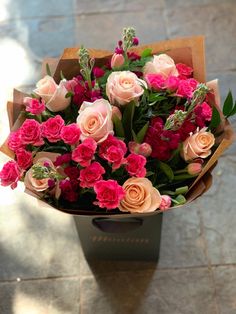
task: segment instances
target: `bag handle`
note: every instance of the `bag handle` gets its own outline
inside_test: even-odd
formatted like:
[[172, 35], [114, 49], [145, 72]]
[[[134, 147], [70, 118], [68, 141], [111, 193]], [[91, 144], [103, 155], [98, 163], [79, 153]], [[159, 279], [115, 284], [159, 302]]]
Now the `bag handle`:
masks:
[[108, 218], [100, 217], [102, 218], [95, 218], [92, 220], [92, 224], [97, 228], [102, 231], [108, 233], [123, 233], [131, 231], [136, 229], [142, 226], [143, 222], [143, 218], [124, 218], [120, 219]]

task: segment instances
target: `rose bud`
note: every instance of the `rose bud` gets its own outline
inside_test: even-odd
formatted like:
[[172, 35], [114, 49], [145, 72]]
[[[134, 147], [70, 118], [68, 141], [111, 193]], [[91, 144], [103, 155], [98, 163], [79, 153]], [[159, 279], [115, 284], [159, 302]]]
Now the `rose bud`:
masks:
[[129, 151], [134, 154], [139, 154], [139, 152], [140, 144], [133, 141], [132, 141], [128, 143]]
[[187, 169], [188, 173], [191, 175], [195, 175], [199, 174], [202, 170], [202, 166], [201, 163], [195, 162], [188, 164]]
[[115, 116], [120, 120], [122, 119], [122, 115], [121, 112], [118, 107], [114, 106], [112, 106], [112, 120], [113, 120]]
[[116, 68], [121, 67], [124, 63], [125, 60], [123, 55], [121, 54], [114, 53], [111, 59], [111, 66], [112, 68]]
[[152, 150], [151, 146], [147, 143], [142, 143], [139, 148], [139, 152], [138, 153], [143, 156], [145, 157], [149, 157], [151, 155], [152, 151]]
[[171, 203], [172, 201], [170, 196], [168, 195], [161, 195], [161, 202], [159, 206], [159, 209], [163, 211], [164, 210], [166, 210], [170, 208], [171, 207]]

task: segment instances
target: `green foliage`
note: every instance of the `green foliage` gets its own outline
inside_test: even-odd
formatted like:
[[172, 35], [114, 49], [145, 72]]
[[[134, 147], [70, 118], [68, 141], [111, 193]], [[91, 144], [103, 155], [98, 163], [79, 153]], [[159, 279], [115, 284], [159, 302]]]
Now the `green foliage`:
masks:
[[236, 115], [236, 101], [234, 104], [232, 93], [233, 92], [229, 91], [227, 96], [224, 102], [223, 109], [223, 113], [226, 118], [227, 118], [234, 115], [235, 113]]
[[125, 134], [123, 125], [121, 120], [115, 115], [114, 114], [113, 121], [114, 127], [116, 136], [119, 137], [123, 137], [121, 138], [125, 137]]
[[214, 105], [213, 107], [212, 116], [210, 124], [210, 125], [207, 127], [211, 130], [217, 127], [221, 122], [221, 118], [219, 113], [216, 107]]
[[145, 124], [144, 125], [138, 133], [137, 136], [137, 141], [138, 143], [142, 143], [143, 141], [149, 126], [149, 122], [148, 122]]
[[161, 161], [159, 161], [160, 167], [160, 169], [164, 172], [167, 177], [168, 177], [169, 181], [172, 181], [174, 179], [174, 175], [173, 171], [169, 165], [168, 164]]
[[147, 57], [152, 56], [152, 49], [150, 48], [146, 48], [146, 50], [145, 48], [141, 54], [141, 58], [143, 58]]
[[132, 139], [133, 121], [135, 107], [135, 103], [136, 102], [132, 101], [130, 103], [126, 105], [123, 113], [122, 122], [124, 128], [125, 136], [128, 142], [129, 141]]
[[47, 75], [52, 76], [49, 64], [47, 62], [46, 64], [46, 71]]

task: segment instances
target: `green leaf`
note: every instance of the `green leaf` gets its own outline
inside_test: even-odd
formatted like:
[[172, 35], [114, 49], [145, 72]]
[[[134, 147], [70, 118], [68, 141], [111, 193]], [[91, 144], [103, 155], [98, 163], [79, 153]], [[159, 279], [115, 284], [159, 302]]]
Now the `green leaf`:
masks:
[[221, 120], [220, 114], [219, 113], [215, 106], [213, 106], [212, 117], [210, 124], [208, 128], [210, 129], [215, 128], [220, 124]]
[[133, 139], [137, 144], [138, 141], [137, 136], [133, 129], [132, 130], [132, 135]]
[[145, 48], [141, 54], [141, 57], [144, 58], [152, 55], [152, 49], [150, 48], [146, 48], [146, 50]]
[[47, 62], [46, 64], [46, 71], [47, 75], [52, 76], [49, 64]]
[[233, 109], [233, 97], [231, 91], [229, 91], [227, 96], [224, 102], [223, 108], [223, 112], [224, 116], [228, 117], [232, 111]]
[[184, 186], [182, 187], [176, 188], [175, 193], [175, 195], [184, 194], [186, 194], [187, 193], [189, 188], [187, 187], [189, 186]]
[[141, 129], [138, 133], [137, 136], [137, 141], [138, 143], [142, 143], [143, 141], [149, 126], [149, 122], [147, 122]]
[[135, 102], [131, 101], [133, 102], [131, 102], [125, 106], [124, 113], [123, 112], [122, 122], [125, 133], [125, 136], [128, 142], [129, 141], [132, 139], [133, 119], [135, 107]]
[[148, 177], [154, 175], [152, 174], [156, 174], [155, 173], [151, 171], [147, 171], [146, 176], [144, 177]]
[[182, 195], [180, 194], [174, 199], [171, 200], [177, 205], [182, 205], [186, 203], [186, 198]]
[[234, 105], [234, 106], [229, 116], [232, 116], [236, 114], [236, 101]]
[[170, 181], [172, 181], [174, 178], [174, 174], [170, 166], [167, 164], [163, 162], [159, 161], [160, 165], [160, 169], [164, 172]]
[[112, 120], [113, 120], [114, 127], [116, 136], [119, 137], [123, 137], [121, 138], [125, 137], [125, 134], [122, 122], [121, 121], [117, 116], [118, 115], [114, 115]]
[[62, 71], [62, 69], [60, 72], [60, 76], [62, 80], [66, 78], [64, 76]]

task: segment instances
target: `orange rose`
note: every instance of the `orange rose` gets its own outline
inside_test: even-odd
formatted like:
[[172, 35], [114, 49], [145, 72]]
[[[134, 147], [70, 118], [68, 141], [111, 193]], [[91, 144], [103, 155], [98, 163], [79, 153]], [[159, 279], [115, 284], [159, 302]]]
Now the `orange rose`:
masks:
[[215, 141], [214, 135], [210, 132], [207, 132], [205, 127], [199, 131], [195, 132], [194, 134], [190, 134], [190, 136], [185, 140], [183, 144], [183, 148], [181, 154], [185, 161], [189, 161], [193, 160], [197, 158], [207, 158], [211, 153], [211, 147], [214, 145]]
[[122, 199], [119, 206], [119, 210], [124, 212], [139, 213], [143, 213], [152, 212], [159, 208], [161, 201], [161, 196], [158, 190], [152, 186], [152, 183], [146, 178], [137, 178], [132, 177], [127, 180], [123, 185], [123, 189], [125, 190], [125, 196], [123, 200]]

